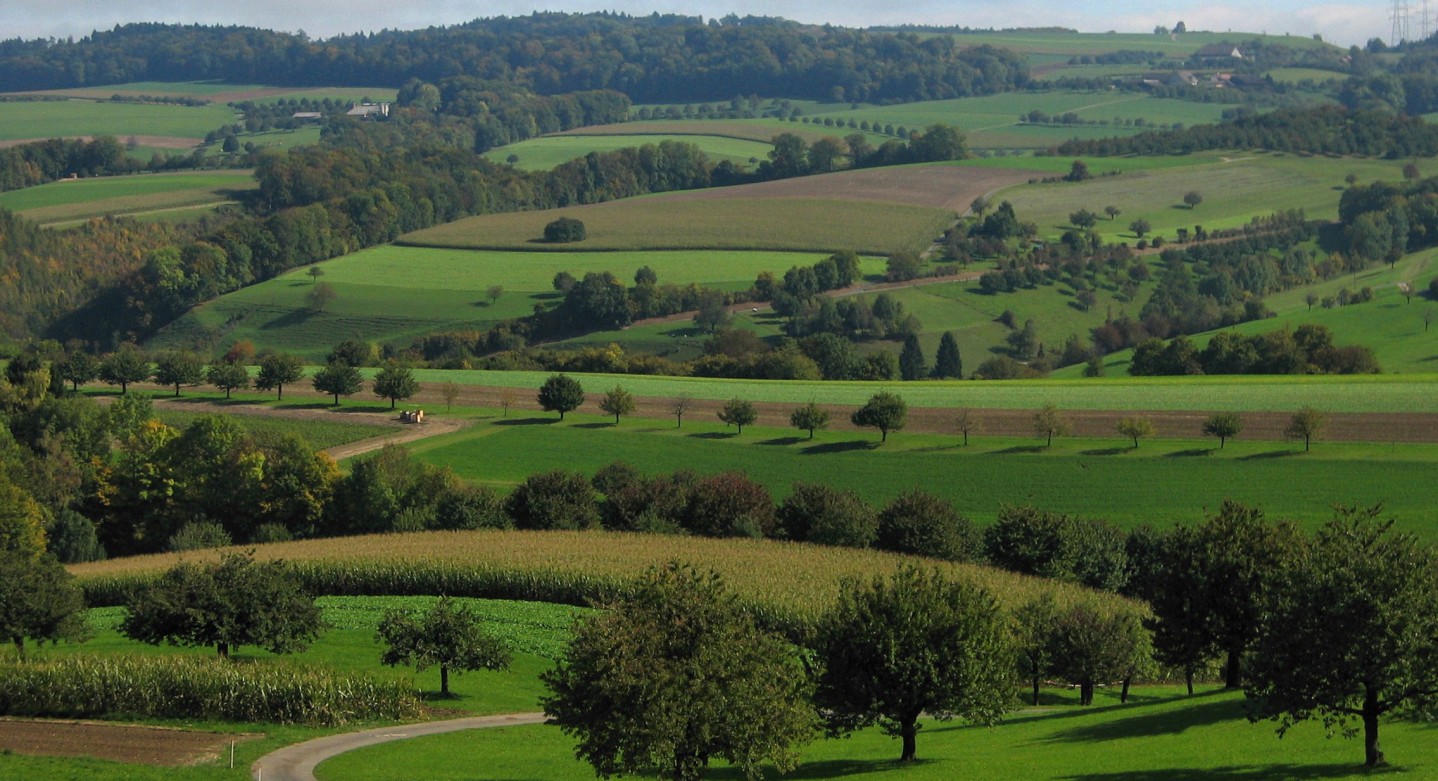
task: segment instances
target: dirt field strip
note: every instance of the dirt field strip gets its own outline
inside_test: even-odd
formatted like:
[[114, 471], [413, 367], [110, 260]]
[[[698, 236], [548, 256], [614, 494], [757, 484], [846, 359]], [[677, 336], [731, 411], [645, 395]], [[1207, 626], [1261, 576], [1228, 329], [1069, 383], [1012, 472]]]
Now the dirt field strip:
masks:
[[222, 757], [233, 741], [243, 742], [261, 737], [257, 734], [237, 734], [205, 732], [172, 728], [76, 721], [0, 719], [0, 749], [26, 755], [91, 757], [122, 762], [166, 766], [192, 765]]
[[313, 771], [323, 761], [346, 752], [378, 744], [417, 737], [467, 730], [538, 724], [544, 723], [546, 717], [541, 713], [515, 713], [384, 727], [321, 738], [285, 747], [262, 757], [251, 766], [251, 777], [257, 781], [317, 781]]

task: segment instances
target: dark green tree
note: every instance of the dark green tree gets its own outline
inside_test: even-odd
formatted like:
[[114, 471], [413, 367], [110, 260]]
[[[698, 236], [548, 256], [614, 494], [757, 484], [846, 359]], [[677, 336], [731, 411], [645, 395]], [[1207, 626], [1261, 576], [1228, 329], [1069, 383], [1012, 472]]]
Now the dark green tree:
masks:
[[419, 390], [419, 383], [414, 377], [411, 369], [391, 361], [376, 373], [372, 382], [372, 389], [376, 396], [387, 399], [391, 401], [391, 409], [395, 408], [397, 401], [410, 398]]
[[441, 679], [440, 697], [449, 697], [449, 671], [500, 670], [508, 668], [512, 657], [508, 648], [485, 629], [480, 619], [467, 605], [457, 604], [450, 597], [441, 597], [430, 609], [418, 615], [406, 611], [390, 610], [385, 613], [378, 626], [376, 639], [388, 646], [381, 658], [382, 663], [389, 666], [412, 665], [420, 673], [431, 666], [439, 666]]
[[1224, 446], [1227, 438], [1236, 437], [1243, 429], [1242, 418], [1236, 413], [1216, 413], [1207, 418], [1202, 425], [1202, 431], [1205, 435], [1219, 437], [1221, 450]]
[[544, 411], [558, 411], [561, 422], [567, 412], [578, 408], [584, 402], [584, 392], [582, 386], [578, 381], [563, 374], [556, 374], [547, 378], [538, 391], [537, 400]]
[[734, 398], [726, 402], [717, 414], [718, 418], [727, 425], [735, 425], [738, 429], [738, 433], [742, 435], [742, 430], [745, 425], [752, 424], [757, 418], [757, 412], [752, 402], [738, 398]]
[[85, 619], [85, 601], [81, 590], [72, 575], [49, 553], [37, 555], [22, 551], [0, 548], [0, 640], [11, 642], [23, 659], [26, 639], [42, 642], [79, 641], [88, 637], [89, 627]]
[[248, 388], [250, 380], [247, 367], [243, 365], [230, 363], [223, 361], [218, 361], [209, 365], [205, 371], [205, 379], [212, 385], [226, 393], [226, 399], [230, 399], [233, 390]]
[[1051, 447], [1053, 436], [1062, 436], [1068, 432], [1068, 423], [1053, 404], [1046, 404], [1035, 413], [1033, 420], [1033, 427], [1036, 435], [1046, 439], [1046, 447]]
[[600, 520], [594, 489], [582, 473], [553, 470], [531, 475], [511, 492], [505, 503], [505, 510], [517, 528], [541, 530], [571, 530], [597, 528]]
[[793, 645], [756, 627], [750, 614], [739, 606], [715, 573], [700, 573], [687, 565], [671, 564], [645, 572], [631, 592], [577, 625], [568, 649], [555, 667], [540, 676], [551, 693], [541, 701], [546, 715], [577, 742], [576, 755], [590, 763], [601, 777], [649, 772], [674, 781], [702, 779], [713, 756], [727, 760], [749, 779], [761, 778], [765, 762], [783, 772], [797, 765], [795, 746], [810, 739], [817, 724], [809, 699], [812, 689]]
[[334, 406], [339, 406], [341, 396], [351, 396], [362, 388], [363, 378], [358, 368], [339, 362], [332, 362], [315, 373], [311, 379], [314, 389], [318, 392], [332, 395], [334, 399]]
[[1271, 718], [1279, 721], [1279, 734], [1307, 718], [1320, 718], [1331, 733], [1356, 734], [1355, 719], [1361, 726], [1367, 767], [1387, 764], [1379, 739], [1380, 719], [1395, 714], [1429, 715], [1438, 703], [1438, 555], [1411, 535], [1392, 531], [1393, 521], [1379, 520], [1380, 506], [1365, 509], [1340, 508], [1336, 518], [1323, 527], [1302, 555], [1279, 575], [1265, 597], [1265, 623], [1256, 641], [1245, 692], [1256, 708], [1251, 718]]
[[916, 489], [900, 494], [879, 512], [875, 547], [884, 550], [956, 561], [972, 560], [980, 549], [978, 535], [971, 521], [958, 513], [950, 503], [931, 494]]
[[204, 381], [205, 365], [198, 355], [187, 351], [165, 351], [156, 356], [153, 378], [157, 384], [175, 387], [174, 395], [178, 398], [182, 386], [198, 386]]
[[98, 361], [87, 352], [81, 349], [68, 350], [63, 358], [52, 366], [52, 370], [60, 380], [71, 383], [73, 391], [78, 391], [78, 386], [95, 380], [99, 376], [100, 366]]
[[905, 337], [899, 358], [900, 372], [902, 379], [909, 381], [923, 379], [927, 374], [926, 360], [916, 334], [911, 333]]
[[851, 422], [857, 426], [878, 428], [881, 432], [881, 442], [886, 442], [887, 434], [891, 431], [901, 430], [906, 423], [907, 405], [903, 398], [895, 394], [882, 391], [871, 396], [865, 405], [851, 414]]
[[951, 331], [946, 331], [942, 336], [937, 350], [932, 374], [936, 378], [955, 378], [962, 379], [963, 375], [962, 362], [956, 339]]
[[319, 609], [286, 565], [279, 561], [258, 562], [250, 555], [229, 552], [217, 562], [203, 564], [186, 562], [176, 565], [132, 597], [119, 630], [132, 639], [154, 645], [164, 642], [178, 646], [214, 646], [219, 656], [227, 659], [231, 651], [243, 645], [255, 645], [277, 654], [301, 651], [317, 638], [323, 626]]
[[150, 364], [145, 356], [133, 344], [125, 344], [101, 360], [98, 375], [100, 380], [111, 385], [120, 385], [123, 394], [127, 394], [128, 384], [141, 382], [149, 378], [151, 374]]
[[902, 740], [900, 762], [916, 760], [916, 737], [921, 713], [943, 721], [955, 718], [992, 726], [1002, 715], [1011, 696], [1012, 653], [1006, 619], [992, 596], [981, 587], [962, 580], [949, 580], [935, 570], [925, 572], [907, 566], [887, 578], [877, 577], [867, 583], [852, 579], [842, 582], [837, 606], [818, 622], [816, 650], [823, 663], [815, 698], [832, 734], [840, 734], [875, 724]]
[[562, 217], [547, 224], [544, 229], [544, 238], [547, 243], [568, 243], [582, 241], [588, 236], [585, 225], [582, 221], [566, 217]]
[[1110, 609], [1082, 601], [1059, 611], [1054, 622], [1051, 648], [1053, 671], [1062, 678], [1080, 687], [1080, 705], [1092, 705], [1095, 684], [1129, 679], [1134, 671], [1145, 666], [1152, 652], [1149, 637], [1138, 616], [1126, 611]]
[[1309, 451], [1313, 439], [1318, 438], [1322, 431], [1326, 422], [1326, 414], [1311, 406], [1303, 406], [1292, 417], [1289, 425], [1285, 430], [1286, 435], [1294, 439], [1302, 439], [1305, 444], [1305, 452]]
[[779, 528], [786, 539], [818, 544], [866, 548], [873, 544], [878, 530], [878, 521], [876, 511], [852, 490], [840, 489], [821, 484], [794, 483], [789, 496], [778, 507], [776, 515]]
[[261, 357], [258, 372], [254, 382], [256, 389], [261, 390], [276, 389], [278, 399], [282, 399], [283, 387], [303, 379], [304, 369], [302, 361], [296, 356], [283, 353], [270, 353]]
[[815, 402], [811, 401], [806, 405], [795, 408], [792, 412], [790, 418], [791, 425], [797, 429], [808, 431], [808, 438], [812, 440], [816, 430], [827, 428], [830, 420], [830, 414], [828, 410], [818, 406]]

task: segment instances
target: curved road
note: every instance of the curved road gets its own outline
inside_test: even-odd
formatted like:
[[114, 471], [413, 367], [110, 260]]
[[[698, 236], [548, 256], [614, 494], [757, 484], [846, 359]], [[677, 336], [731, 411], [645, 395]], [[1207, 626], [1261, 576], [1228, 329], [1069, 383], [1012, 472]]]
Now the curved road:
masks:
[[546, 721], [543, 713], [515, 713], [389, 726], [357, 732], [334, 735], [288, 746], [261, 757], [251, 767], [251, 776], [258, 781], [317, 781], [314, 772], [316, 766], [325, 760], [348, 751], [397, 740], [465, 730], [536, 724]]

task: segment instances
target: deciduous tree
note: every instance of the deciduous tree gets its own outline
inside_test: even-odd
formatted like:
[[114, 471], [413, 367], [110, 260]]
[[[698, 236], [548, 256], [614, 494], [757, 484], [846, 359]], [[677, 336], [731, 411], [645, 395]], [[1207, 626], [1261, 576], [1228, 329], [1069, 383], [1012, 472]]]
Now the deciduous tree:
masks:
[[1119, 434], [1132, 439], [1134, 449], [1139, 448], [1139, 440], [1144, 437], [1152, 436], [1155, 430], [1150, 418], [1131, 416], [1123, 418], [1117, 423], [1116, 428]]
[[812, 689], [792, 645], [757, 628], [748, 612], [740, 608], [715, 573], [699, 573], [689, 566], [674, 563], [645, 572], [631, 593], [579, 624], [561, 661], [540, 677], [551, 693], [541, 701], [546, 715], [579, 742], [575, 752], [603, 777], [656, 771], [661, 778], [690, 781], [702, 778], [712, 757], [724, 758], [750, 779], [762, 777], [762, 763], [771, 763], [781, 771], [792, 769], [798, 761], [793, 747], [810, 739], [817, 724], [808, 699]]
[[198, 355], [187, 351], [164, 351], [156, 357], [153, 379], [157, 384], [175, 387], [174, 395], [178, 398], [182, 386], [197, 386], [204, 381], [204, 364]]
[[332, 362], [315, 373], [312, 378], [312, 385], [317, 392], [333, 395], [334, 400], [334, 406], [339, 406], [341, 396], [351, 396], [362, 388], [363, 377], [357, 368], [340, 362]]
[[259, 369], [254, 383], [257, 390], [276, 389], [278, 399], [282, 399], [283, 387], [303, 379], [304, 369], [302, 361], [296, 356], [283, 353], [268, 353], [260, 359]]
[[1340, 509], [1336, 518], [1323, 527], [1301, 556], [1277, 578], [1264, 601], [1266, 620], [1254, 646], [1246, 694], [1256, 707], [1253, 717], [1277, 719], [1280, 734], [1307, 718], [1321, 718], [1328, 730], [1350, 736], [1359, 732], [1352, 724], [1357, 720], [1364, 737], [1365, 764], [1370, 767], [1387, 764], [1379, 739], [1380, 719], [1393, 714], [1427, 714], [1438, 701], [1438, 556], [1411, 535], [1392, 531], [1393, 522], [1380, 520], [1381, 507]]
[[751, 401], [735, 398], [726, 402], [717, 414], [718, 418], [727, 425], [737, 426], [740, 435], [744, 425], [751, 424], [757, 419], [757, 413]]
[[840, 734], [874, 724], [902, 740], [900, 761], [915, 761], [918, 718], [923, 713], [942, 721], [958, 718], [990, 726], [1001, 717], [1010, 698], [1012, 655], [1005, 619], [994, 598], [981, 587], [965, 581], [947, 579], [938, 572], [906, 567], [887, 578], [877, 577], [867, 583], [852, 579], [842, 582], [837, 606], [818, 623], [816, 649], [824, 663], [815, 698], [832, 734]]
[[558, 411], [561, 422], [567, 412], [578, 408], [584, 401], [584, 392], [580, 382], [561, 373], [547, 378], [538, 391], [537, 400], [544, 411]]
[[1205, 435], [1219, 437], [1221, 450], [1224, 446], [1227, 438], [1236, 437], [1243, 429], [1242, 418], [1236, 413], [1215, 413], [1205, 420], [1202, 427], [1202, 431]]
[[398, 400], [411, 398], [419, 389], [419, 383], [414, 377], [411, 369], [391, 361], [386, 364], [374, 377], [372, 384], [374, 395], [391, 401], [391, 409], [394, 409]]
[[895, 394], [882, 391], [871, 396], [865, 405], [852, 413], [851, 422], [858, 426], [878, 428], [881, 432], [881, 442], [886, 442], [887, 434], [891, 431], [901, 430], [906, 423], [907, 405], [903, 398]]
[[214, 646], [222, 659], [239, 646], [256, 645], [279, 655], [302, 650], [320, 634], [323, 624], [318, 606], [281, 561], [256, 562], [251, 555], [230, 553], [213, 563], [182, 562], [133, 596], [119, 630], [129, 638], [154, 645]]
[[791, 425], [797, 429], [808, 431], [809, 437], [812, 441], [815, 430], [827, 428], [830, 418], [830, 414], [828, 410], [818, 406], [816, 402], [812, 401], [805, 405], [795, 408], [792, 412], [790, 418]]
[[23, 659], [26, 639], [42, 642], [75, 641], [86, 639], [90, 631], [84, 617], [86, 607], [83, 595], [73, 576], [51, 555], [0, 548], [0, 640], [11, 642]]
[[1033, 428], [1036, 435], [1046, 439], [1046, 447], [1051, 447], [1053, 437], [1065, 435], [1068, 431], [1068, 423], [1053, 404], [1046, 404], [1035, 413], [1033, 420]]
[[377, 627], [376, 639], [389, 646], [380, 658], [384, 665], [413, 665], [418, 673], [431, 666], [439, 666], [441, 678], [440, 697], [449, 697], [449, 671], [500, 670], [509, 667], [511, 655], [507, 647], [485, 629], [480, 619], [467, 605], [459, 604], [449, 597], [441, 597], [430, 609], [418, 615], [405, 611], [387, 610]]
[[145, 357], [134, 345], [126, 344], [104, 358], [100, 363], [98, 376], [104, 383], [121, 386], [122, 395], [126, 394], [129, 384], [146, 380], [151, 375], [150, 364]]
[[617, 385], [607, 393], [598, 405], [603, 412], [614, 415], [617, 426], [621, 416], [635, 411], [635, 402], [633, 396], [620, 385]]
[[1288, 437], [1295, 439], [1303, 439], [1305, 446], [1305, 452], [1309, 451], [1312, 440], [1318, 438], [1326, 423], [1326, 413], [1310, 406], [1304, 406], [1294, 413], [1285, 432]]
[[205, 373], [206, 380], [212, 385], [226, 393], [226, 399], [230, 399], [233, 390], [248, 388], [250, 380], [247, 367], [243, 365], [218, 361], [209, 365]]

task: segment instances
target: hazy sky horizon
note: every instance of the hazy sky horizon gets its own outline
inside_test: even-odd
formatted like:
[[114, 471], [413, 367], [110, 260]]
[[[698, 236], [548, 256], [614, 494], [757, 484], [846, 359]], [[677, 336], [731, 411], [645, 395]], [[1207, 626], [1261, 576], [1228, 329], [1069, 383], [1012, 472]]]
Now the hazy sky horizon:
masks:
[[[1046, 0], [944, 0], [912, 0], [906, 4], [872, 0], [766, 0], [730, 0], [726, 5], [707, 0], [568, 0], [544, 7], [525, 0], [502, 0], [480, 3], [457, 0], [412, 0], [403, 4], [378, 0], [312, 0], [300, 3], [277, 0], [240, 0], [230, 3], [190, 0], [112, 0], [105, 2], [56, 3], [51, 0], [6, 0], [0, 7], [0, 39], [79, 38], [129, 22], [151, 22], [243, 25], [288, 32], [303, 31], [312, 38], [393, 29], [411, 29], [458, 24], [481, 17], [526, 15], [536, 10], [581, 11], [611, 10], [640, 15], [656, 12], [716, 17], [729, 14], [781, 16], [803, 22], [859, 27], [908, 23], [993, 28], [1060, 26], [1087, 32], [1149, 32], [1157, 25], [1171, 26], [1182, 20], [1189, 29], [1310, 36], [1316, 33], [1339, 45], [1361, 44], [1374, 37], [1388, 40], [1392, 27], [1385, 0], [1362, 2], [1301, 3], [1296, 0], [1280, 0], [1259, 4], [1220, 0], [1207, 4], [1128, 0], [1073, 0], [1061, 4]], [[1424, 0], [1410, 0], [1412, 37], [1419, 37]]]

